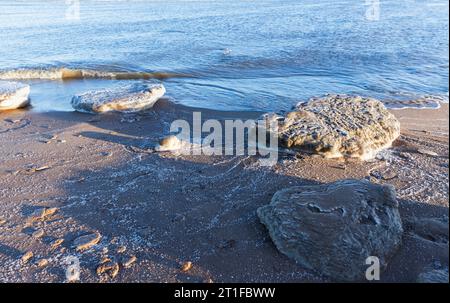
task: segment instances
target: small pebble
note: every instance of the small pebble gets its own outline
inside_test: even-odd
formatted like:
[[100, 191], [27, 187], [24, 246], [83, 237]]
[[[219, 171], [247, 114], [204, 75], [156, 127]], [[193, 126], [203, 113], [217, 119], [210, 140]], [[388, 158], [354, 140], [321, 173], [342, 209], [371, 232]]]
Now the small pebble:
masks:
[[187, 272], [192, 269], [193, 265], [193, 263], [189, 261], [184, 263], [183, 264], [181, 267], [181, 271], [183, 272]]
[[29, 251], [27, 252], [23, 255], [21, 259], [23, 263], [24, 264], [28, 263], [28, 261], [32, 258], [33, 258], [34, 255], [33, 252]]
[[14, 124], [18, 123], [22, 121], [21, 119], [8, 119], [10, 118], [4, 120], [4, 121]]
[[105, 263], [113, 261], [108, 257], [103, 257], [100, 262], [100, 264], [104, 264]]
[[64, 239], [58, 239], [54, 241], [51, 245], [51, 249], [54, 250], [60, 246], [64, 241]]
[[92, 233], [94, 234], [90, 234], [82, 236], [81, 236], [74, 240], [74, 247], [79, 251], [87, 250], [88, 249], [100, 242], [102, 236], [98, 233]]
[[27, 169], [26, 170], [27, 173], [34, 173], [39, 172], [50, 169], [50, 166], [46, 165], [38, 167], [31, 167]]
[[44, 267], [46, 267], [48, 264], [49, 263], [47, 259], [42, 259], [37, 262], [37, 266], [41, 268]]
[[99, 276], [106, 274], [112, 278], [112, 279], [116, 277], [119, 272], [120, 267], [119, 267], [118, 263], [113, 262], [110, 260], [106, 262], [101, 264], [98, 266], [96, 271]]
[[126, 269], [127, 268], [131, 267], [131, 265], [135, 263], [137, 261], [137, 257], [135, 256], [130, 257], [125, 263], [124, 261], [123, 265]]
[[57, 212], [59, 210], [56, 208], [42, 208], [33, 212], [30, 216], [30, 221], [34, 222], [35, 221], [43, 221]]
[[436, 152], [424, 149], [418, 149], [418, 151], [417, 152], [421, 154], [430, 156], [435, 157], [439, 156]]

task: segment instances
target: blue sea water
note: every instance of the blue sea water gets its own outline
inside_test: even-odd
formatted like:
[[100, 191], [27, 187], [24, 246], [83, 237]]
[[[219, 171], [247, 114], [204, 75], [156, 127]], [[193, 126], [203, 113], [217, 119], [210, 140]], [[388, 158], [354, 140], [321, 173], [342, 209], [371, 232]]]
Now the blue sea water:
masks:
[[171, 73], [162, 80], [167, 90], [167, 96], [175, 102], [192, 106], [224, 110], [254, 110], [275, 111], [290, 108], [300, 101], [330, 93], [357, 94], [381, 99], [394, 106], [396, 100], [416, 100], [426, 96], [448, 100], [449, 52], [449, 25], [448, 0], [381, 0], [377, 6], [377, 0], [264, 0], [250, 1], [216, 0], [212, 1], [178, 0], [160, 1], [126, 0], [0, 0], [0, 81], [17, 79], [32, 84], [31, 96], [35, 110], [70, 110], [71, 95], [87, 90], [112, 86], [124, 81], [148, 81], [143, 79], [127, 80], [114, 80], [97, 77], [70, 80], [50, 79], [51, 73], [63, 67], [80, 70], [128, 73]]

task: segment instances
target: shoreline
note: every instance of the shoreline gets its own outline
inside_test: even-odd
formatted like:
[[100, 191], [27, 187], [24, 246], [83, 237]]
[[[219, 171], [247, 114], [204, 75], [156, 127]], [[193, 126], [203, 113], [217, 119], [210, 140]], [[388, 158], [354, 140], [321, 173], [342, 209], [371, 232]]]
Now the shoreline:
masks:
[[[259, 166], [255, 157], [187, 156], [168, 153], [148, 153], [145, 148], [167, 134], [171, 122], [177, 119], [192, 120], [192, 111], [201, 111], [203, 119], [257, 119], [262, 112], [226, 112], [192, 108], [163, 100], [155, 105], [155, 109], [143, 115], [90, 115], [73, 112], [39, 113], [21, 110], [0, 113], [0, 223], [0, 274], [0, 282], [63, 282], [65, 278], [64, 258], [75, 255], [81, 262], [81, 282], [322, 282], [328, 280], [316, 273], [301, 267], [277, 251], [256, 215], [256, 208], [269, 203], [275, 191], [296, 185], [319, 184], [347, 178], [368, 179], [377, 183], [390, 183], [396, 188], [405, 232], [402, 246], [382, 275], [382, 282], [415, 282], [419, 274], [437, 262], [448, 269], [448, 195], [449, 105], [443, 103], [440, 109], [402, 109], [390, 110], [402, 123], [401, 137], [374, 161], [362, 162], [355, 160], [329, 160], [307, 155], [296, 157], [282, 154], [276, 166], [268, 168]], [[123, 264], [134, 256], [138, 259], [130, 268], [122, 268], [114, 279], [97, 276], [96, 269], [105, 256]], [[72, 246], [77, 236], [99, 232], [101, 239], [90, 251], [78, 252]], [[30, 222], [33, 212], [42, 207], [56, 207], [56, 213], [38, 222]], [[447, 230], [440, 230], [437, 223], [425, 231], [417, 222], [438, 222], [447, 220]], [[193, 269], [187, 273], [180, 271], [180, 266], [187, 261], [193, 262]], [[30, 250], [34, 256], [24, 265], [21, 257]], [[41, 267], [37, 264], [44, 259], [48, 261], [48, 266]], [[423, 150], [435, 152], [437, 156], [426, 155]]]

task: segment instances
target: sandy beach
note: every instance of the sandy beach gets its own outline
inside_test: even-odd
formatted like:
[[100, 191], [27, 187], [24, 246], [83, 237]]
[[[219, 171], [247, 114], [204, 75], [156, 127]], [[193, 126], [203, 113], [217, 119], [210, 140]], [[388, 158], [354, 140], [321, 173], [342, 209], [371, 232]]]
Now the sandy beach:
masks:
[[[382, 282], [416, 282], [420, 273], [437, 267], [448, 268], [448, 227], [449, 111], [447, 103], [438, 110], [408, 109], [392, 111], [401, 123], [401, 135], [392, 148], [382, 152], [374, 161], [332, 160], [306, 154], [296, 155], [282, 154], [274, 167], [260, 167], [257, 157], [190, 156], [155, 152], [150, 148], [169, 132], [170, 123], [177, 119], [191, 120], [194, 109], [160, 100], [154, 109], [143, 114], [127, 115], [111, 114], [93, 115], [70, 112], [38, 113], [26, 110], [0, 112], [0, 282], [66, 282], [67, 257], [74, 256], [80, 260], [82, 282], [320, 282], [329, 280], [316, 272], [305, 269], [279, 252], [256, 215], [257, 208], [270, 202], [274, 192], [293, 185], [320, 184], [348, 178], [367, 179], [376, 183], [388, 183], [395, 187], [400, 205], [400, 212], [405, 231], [401, 247], [380, 277]], [[261, 112], [226, 112], [202, 110], [203, 119], [258, 118]], [[74, 248], [74, 240], [87, 233], [100, 236], [97, 244], [84, 252]], [[120, 265], [115, 276], [97, 275], [98, 266], [106, 260], [113, 260]], [[182, 265], [192, 261], [192, 269], [183, 272]], [[35, 214], [47, 207], [48, 213]]]

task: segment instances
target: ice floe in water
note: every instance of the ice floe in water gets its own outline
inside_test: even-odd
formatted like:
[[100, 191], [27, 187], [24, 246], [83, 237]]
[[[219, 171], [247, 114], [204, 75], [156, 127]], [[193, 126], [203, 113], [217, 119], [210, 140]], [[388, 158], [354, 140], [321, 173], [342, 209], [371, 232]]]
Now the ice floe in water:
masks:
[[29, 100], [30, 86], [28, 85], [16, 82], [0, 82], [0, 110], [7, 110], [21, 108], [27, 106], [30, 102]]
[[124, 85], [108, 89], [89, 91], [73, 97], [71, 103], [72, 107], [77, 111], [89, 113], [100, 113], [113, 111], [118, 112], [137, 112], [151, 108], [165, 93], [165, 89], [163, 85], [157, 84], [136, 83], [128, 85]]

